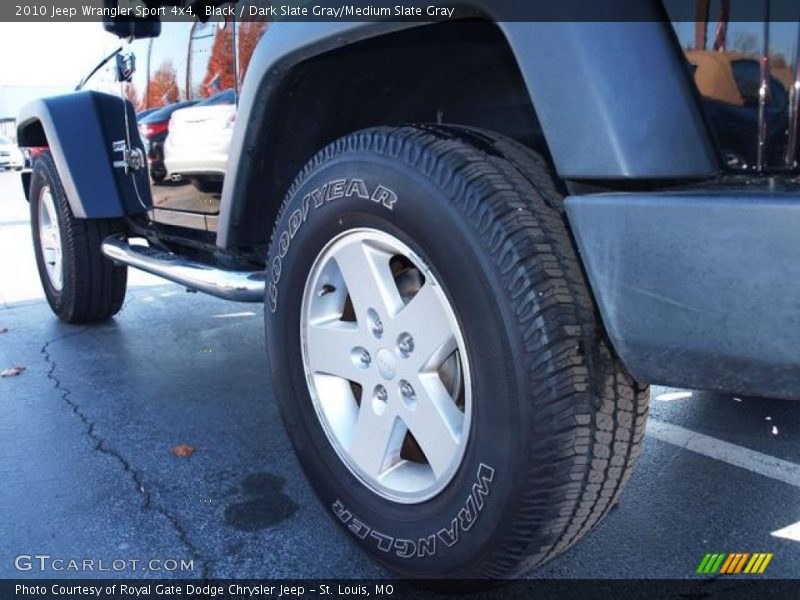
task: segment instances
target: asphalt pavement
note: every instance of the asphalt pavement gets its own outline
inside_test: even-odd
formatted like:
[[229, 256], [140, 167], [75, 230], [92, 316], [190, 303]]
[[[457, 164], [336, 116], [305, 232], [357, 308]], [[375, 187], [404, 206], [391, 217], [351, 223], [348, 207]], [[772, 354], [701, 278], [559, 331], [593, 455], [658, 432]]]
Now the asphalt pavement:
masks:
[[[16, 173], [0, 173], [0, 331], [0, 370], [17, 366], [26, 369], [19, 376], [0, 379], [0, 577], [175, 577], [298, 578], [383, 577], [388, 574], [362, 554], [334, 524], [314, 496], [294, 456], [278, 413], [266, 364], [261, 306], [231, 303], [191, 293], [157, 278], [132, 272], [124, 309], [111, 321], [90, 327], [65, 325], [53, 317], [41, 293], [31, 248], [28, 211]], [[763, 577], [799, 577], [800, 565], [800, 403], [654, 388], [648, 437], [639, 464], [617, 509], [576, 547], [531, 576], [555, 578], [691, 578], [706, 552], [774, 552]], [[154, 572], [140, 569], [100, 573], [32, 569], [20, 571], [17, 556], [36, 554], [65, 559], [193, 561], [192, 569]], [[194, 447], [192, 456], [176, 457], [169, 451], [182, 444]]]

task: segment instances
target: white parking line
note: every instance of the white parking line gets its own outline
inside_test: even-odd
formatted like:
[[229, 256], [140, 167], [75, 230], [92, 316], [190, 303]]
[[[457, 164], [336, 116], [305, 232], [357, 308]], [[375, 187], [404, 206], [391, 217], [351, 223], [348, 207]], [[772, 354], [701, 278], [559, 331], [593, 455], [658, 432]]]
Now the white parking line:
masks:
[[681, 400], [691, 398], [693, 394], [689, 391], [679, 391], [673, 392], [663, 393], [655, 397], [656, 400], [661, 401], [669, 402], [670, 401]]
[[221, 319], [226, 318], [232, 318], [247, 317], [256, 316], [256, 313], [251, 311], [245, 311], [243, 312], [231, 313], [225, 314], [221, 314], [213, 315], [213, 318]]
[[793, 524], [778, 530], [771, 532], [770, 536], [771, 535], [775, 537], [782, 538], [798, 542], [800, 542], [800, 521]]
[[754, 473], [780, 481], [791, 485], [800, 488], [800, 465], [689, 430], [679, 426], [661, 421], [650, 419], [647, 426], [647, 435], [659, 440], [734, 466], [748, 470]]

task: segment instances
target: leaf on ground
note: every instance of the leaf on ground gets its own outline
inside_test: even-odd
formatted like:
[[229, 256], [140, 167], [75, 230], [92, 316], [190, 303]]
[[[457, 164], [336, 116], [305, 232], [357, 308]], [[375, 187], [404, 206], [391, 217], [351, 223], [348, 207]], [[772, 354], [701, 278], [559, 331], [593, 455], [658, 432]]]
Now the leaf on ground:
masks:
[[19, 375], [27, 369], [24, 367], [15, 366], [4, 370], [0, 372], [0, 377], [6, 378], [10, 377], [14, 377]]
[[186, 444], [181, 444], [174, 447], [170, 450], [170, 453], [177, 457], [186, 457], [190, 456], [195, 453], [195, 449], [193, 446]]

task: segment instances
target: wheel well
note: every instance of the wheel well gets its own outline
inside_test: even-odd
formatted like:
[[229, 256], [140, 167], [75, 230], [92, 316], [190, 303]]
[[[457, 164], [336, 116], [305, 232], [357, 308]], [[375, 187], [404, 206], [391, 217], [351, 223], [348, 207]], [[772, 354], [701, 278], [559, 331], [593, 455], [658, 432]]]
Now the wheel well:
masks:
[[48, 145], [47, 138], [40, 119], [34, 119], [20, 125], [18, 129], [18, 144], [22, 147], [43, 147]]
[[[47, 139], [42, 123], [39, 119], [33, 119], [19, 125], [17, 138], [19, 147], [25, 147], [29, 148], [40, 147], [46, 147], [49, 145]], [[26, 199], [30, 201], [29, 194], [31, 175], [31, 171], [23, 171], [21, 175], [24, 194]]]
[[288, 73], [276, 94], [281, 100], [271, 116], [270, 133], [259, 138], [265, 140], [256, 152], [244, 188], [239, 188], [245, 205], [239, 214], [246, 217], [228, 240], [228, 246], [258, 246], [267, 243], [274, 219], [286, 192], [304, 164], [328, 143], [348, 133], [370, 126], [436, 122], [480, 127], [505, 134], [549, 156], [531, 100], [513, 54], [504, 35], [495, 24], [483, 21], [427, 25], [408, 29], [349, 45], [299, 63]]

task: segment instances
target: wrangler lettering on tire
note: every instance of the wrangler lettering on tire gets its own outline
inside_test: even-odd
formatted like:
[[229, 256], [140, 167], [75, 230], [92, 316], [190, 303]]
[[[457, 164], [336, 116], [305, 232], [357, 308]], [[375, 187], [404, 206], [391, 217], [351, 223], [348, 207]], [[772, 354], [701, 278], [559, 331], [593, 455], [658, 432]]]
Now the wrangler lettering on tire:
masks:
[[519, 144], [492, 133], [448, 126], [368, 128], [331, 143], [307, 164], [287, 194], [273, 234], [268, 260], [272, 270], [265, 313], [270, 366], [281, 411], [297, 454], [315, 490], [353, 540], [384, 565], [404, 575], [419, 578], [507, 578], [558, 555], [589, 531], [614, 506], [639, 454], [647, 412], [648, 390], [630, 378], [607, 342], [561, 210], [561, 198], [542, 158]]
[[485, 499], [491, 491], [490, 485], [494, 477], [494, 469], [482, 463], [478, 466], [477, 481], [473, 484], [471, 492], [467, 497], [463, 507], [459, 509], [457, 514], [448, 522], [448, 526], [416, 540], [397, 540], [390, 535], [384, 534], [368, 526], [349, 511], [341, 500], [336, 500], [333, 504], [332, 509], [337, 518], [357, 537], [363, 540], [369, 537], [374, 539], [378, 550], [385, 552], [394, 552], [398, 557], [403, 558], [434, 556], [437, 552], [437, 545], [442, 544], [446, 547], [451, 547], [460, 541], [463, 535], [470, 530], [485, 505]]

